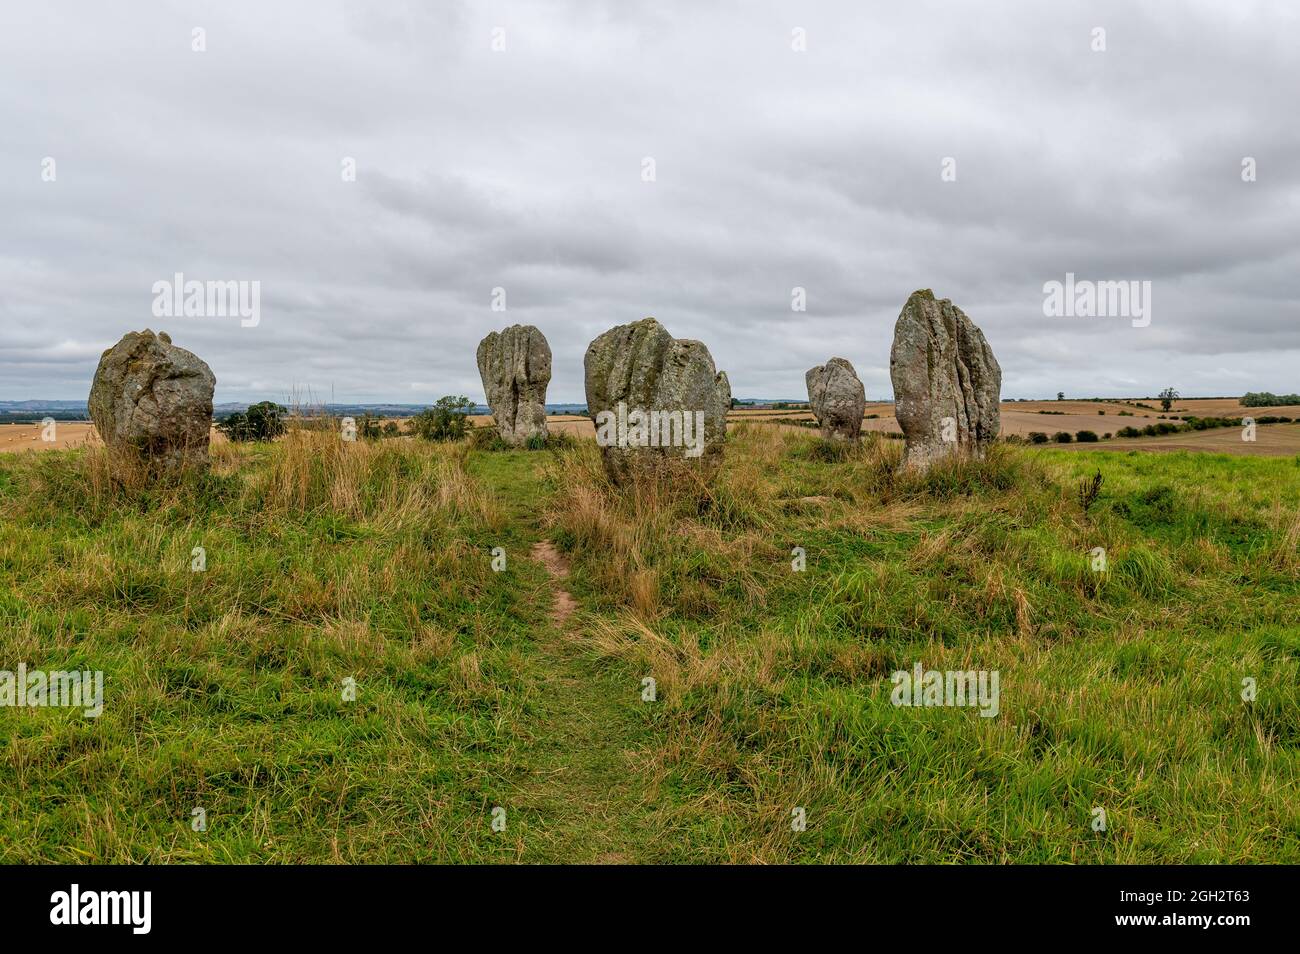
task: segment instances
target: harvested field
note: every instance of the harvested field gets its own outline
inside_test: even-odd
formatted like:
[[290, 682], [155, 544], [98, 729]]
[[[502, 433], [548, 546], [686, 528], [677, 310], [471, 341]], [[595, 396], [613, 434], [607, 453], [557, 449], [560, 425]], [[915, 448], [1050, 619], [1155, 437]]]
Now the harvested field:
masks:
[[1152, 437], [1130, 438], [1085, 444], [1050, 445], [1055, 448], [1066, 450], [1088, 450], [1171, 452], [1181, 451], [1254, 456], [1281, 456], [1300, 455], [1300, 425], [1293, 424], [1262, 425], [1256, 429], [1256, 440], [1252, 442], [1243, 441], [1241, 429], [1231, 427]]
[[[42, 441], [42, 424], [0, 424], [0, 453], [28, 451], [62, 450], [90, 446], [100, 446], [101, 442], [93, 424], [88, 422], [57, 421], [53, 441]], [[211, 431], [212, 443], [225, 443], [226, 437], [218, 431], [214, 425]]]

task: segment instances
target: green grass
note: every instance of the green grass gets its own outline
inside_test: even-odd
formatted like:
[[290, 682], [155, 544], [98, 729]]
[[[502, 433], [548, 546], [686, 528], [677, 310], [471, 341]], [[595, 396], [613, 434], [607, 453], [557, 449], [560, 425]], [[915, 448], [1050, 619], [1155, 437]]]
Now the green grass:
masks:
[[[405, 440], [343, 446], [328, 435], [297, 435], [275, 446], [220, 448], [210, 475], [179, 488], [112, 490], [93, 451], [0, 456], [0, 667], [104, 670], [106, 708], [97, 720], [73, 710], [0, 708], [0, 862], [818, 861], [1017, 862], [1300, 862], [1300, 462], [1288, 458], [1000, 449], [987, 462], [900, 476], [896, 441], [827, 453], [815, 435], [744, 425], [732, 429], [723, 476], [708, 494], [670, 497], [650, 486], [617, 492], [605, 482], [590, 441], [533, 451], [434, 446]], [[927, 669], [998, 670], [1001, 713], [988, 720], [972, 709], [894, 707], [889, 674], [921, 660]], [[546, 538], [570, 555], [572, 576], [557, 582], [528, 554]], [[579, 612], [559, 625], [548, 614], [557, 585], [573, 593]], [[1100, 470], [1100, 497], [1084, 515], [1076, 488]], [[1091, 548], [1106, 548], [1107, 572], [1090, 569]], [[1108, 831], [1091, 830], [1092, 808], [1106, 809]], [[791, 831], [792, 808], [806, 809], [807, 831]], [[193, 546], [207, 552], [206, 571], [190, 571]], [[643, 677], [656, 679], [657, 701], [641, 701]], [[1243, 677], [1259, 684], [1255, 702], [1240, 699]], [[506, 808], [506, 831], [491, 829], [492, 807]], [[206, 809], [207, 831], [191, 830], [193, 808]], [[492, 548], [505, 549], [506, 570], [492, 571]], [[792, 548], [806, 551], [806, 570], [792, 571]], [[346, 677], [357, 680], [356, 701], [341, 698]]]

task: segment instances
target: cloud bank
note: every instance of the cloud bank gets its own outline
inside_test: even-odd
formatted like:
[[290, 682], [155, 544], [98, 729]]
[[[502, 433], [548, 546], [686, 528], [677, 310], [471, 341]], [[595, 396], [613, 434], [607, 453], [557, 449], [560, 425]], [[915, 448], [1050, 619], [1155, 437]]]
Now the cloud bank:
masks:
[[[1170, 384], [1188, 396], [1300, 390], [1300, 129], [1294, 121], [1300, 8], [1288, 3], [740, 3], [240, 3], [7, 3], [0, 11], [0, 399], [84, 397], [99, 354], [128, 330], [162, 329], [213, 366], [218, 401], [306, 399], [424, 403], [451, 392], [483, 399], [473, 354], [480, 337], [509, 323], [537, 324], [554, 350], [550, 401], [581, 401], [584, 346], [608, 327], [653, 314], [676, 336], [705, 340], [739, 397], [803, 397], [805, 369], [837, 354], [854, 362], [873, 401], [890, 397], [888, 357], [894, 319], [910, 291], [927, 287], [959, 304], [984, 331], [1004, 369], [1004, 397], [1149, 395]], [[151, 286], [177, 272], [201, 280], [260, 281], [262, 319], [154, 317]], [[1151, 281], [1152, 321], [1045, 317], [1043, 284], [1065, 278]], [[792, 311], [792, 289], [806, 290], [807, 311]], [[505, 289], [506, 312], [492, 311], [493, 289]], [[1255, 181], [1242, 181], [1245, 158], [1255, 161]]]

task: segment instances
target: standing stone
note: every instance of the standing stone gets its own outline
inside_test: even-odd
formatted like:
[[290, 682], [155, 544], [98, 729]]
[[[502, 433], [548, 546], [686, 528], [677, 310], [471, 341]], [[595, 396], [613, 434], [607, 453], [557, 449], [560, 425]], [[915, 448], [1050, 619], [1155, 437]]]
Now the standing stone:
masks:
[[865, 405], [865, 390], [851, 363], [841, 357], [833, 357], [824, 365], [807, 370], [806, 381], [810, 405], [820, 427], [822, 438], [830, 440], [857, 441], [861, 430]]
[[613, 328], [592, 341], [585, 354], [585, 386], [588, 411], [594, 421], [606, 471], [616, 483], [626, 483], [641, 474], [695, 477], [706, 482], [712, 479], [720, 466], [731, 392], [727, 374], [718, 372], [706, 346], [699, 341], [674, 339], [654, 317]]
[[999, 432], [1000, 368], [980, 329], [948, 299], [937, 300], [929, 289], [913, 292], [896, 321], [890, 366], [896, 405], [895, 414], [906, 439], [904, 466], [924, 470], [941, 458], [958, 452], [980, 458]]
[[173, 345], [168, 334], [147, 331], [127, 333], [117, 344], [103, 353], [95, 374], [88, 401], [90, 415], [109, 452], [117, 476], [124, 477], [141, 465], [153, 476], [207, 466], [215, 379], [208, 365], [189, 351]]
[[500, 332], [492, 332], [481, 341], [477, 350], [477, 361], [484, 389], [500, 435], [509, 444], [522, 445], [532, 438], [546, 439], [548, 433], [545, 404], [546, 389], [551, 378], [552, 354], [546, 339], [536, 327], [529, 325], [513, 325]]

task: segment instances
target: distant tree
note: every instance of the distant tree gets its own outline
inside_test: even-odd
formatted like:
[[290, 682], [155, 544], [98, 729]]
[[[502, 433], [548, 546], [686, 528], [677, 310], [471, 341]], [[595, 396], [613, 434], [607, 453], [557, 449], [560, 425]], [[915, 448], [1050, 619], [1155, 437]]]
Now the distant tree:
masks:
[[237, 442], [270, 441], [284, 433], [286, 427], [282, 416], [287, 413], [283, 406], [268, 401], [253, 404], [243, 413], [234, 413], [218, 424], [218, 428], [230, 439]]
[[1275, 395], [1269, 392], [1248, 392], [1238, 400], [1240, 405], [1248, 407], [1283, 406], [1300, 404], [1300, 395], [1292, 394]]
[[1057, 398], [1058, 401], [1063, 401], [1065, 396], [1063, 391], [1058, 391]]
[[411, 430], [418, 436], [428, 440], [441, 441], [460, 440], [468, 431], [467, 411], [474, 405], [466, 396], [443, 396], [431, 407], [414, 416], [411, 420]]
[[1160, 392], [1159, 398], [1161, 402], [1162, 409], [1167, 412], [1171, 409], [1173, 402], [1179, 398], [1179, 393], [1172, 387], [1168, 387]]

